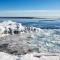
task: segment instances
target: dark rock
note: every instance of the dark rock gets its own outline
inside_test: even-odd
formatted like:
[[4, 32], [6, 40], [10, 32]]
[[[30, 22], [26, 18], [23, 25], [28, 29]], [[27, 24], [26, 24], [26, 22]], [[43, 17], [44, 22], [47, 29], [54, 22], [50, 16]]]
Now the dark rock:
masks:
[[0, 45], [0, 48], [7, 48], [8, 47], [8, 43], [7, 43]]

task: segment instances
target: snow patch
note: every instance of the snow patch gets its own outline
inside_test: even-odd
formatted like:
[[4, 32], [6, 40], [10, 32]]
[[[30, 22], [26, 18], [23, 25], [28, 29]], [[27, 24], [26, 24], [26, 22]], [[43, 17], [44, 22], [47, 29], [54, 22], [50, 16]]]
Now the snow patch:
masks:
[[19, 58], [16, 56], [12, 55], [2, 52], [0, 52], [0, 60], [17, 60]]

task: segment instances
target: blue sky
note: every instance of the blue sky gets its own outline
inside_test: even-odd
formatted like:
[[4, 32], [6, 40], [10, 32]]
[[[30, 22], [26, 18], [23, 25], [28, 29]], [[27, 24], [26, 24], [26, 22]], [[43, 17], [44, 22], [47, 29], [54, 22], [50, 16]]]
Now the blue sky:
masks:
[[0, 0], [0, 16], [28, 16], [41, 17], [52, 17], [50, 18], [55, 17], [60, 17], [60, 0]]
[[0, 0], [0, 10], [60, 10], [60, 0]]

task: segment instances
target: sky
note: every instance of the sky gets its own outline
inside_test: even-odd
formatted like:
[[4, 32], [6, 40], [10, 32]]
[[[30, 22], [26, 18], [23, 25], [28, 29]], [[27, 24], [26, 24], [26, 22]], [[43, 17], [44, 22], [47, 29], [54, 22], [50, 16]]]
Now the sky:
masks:
[[55, 10], [53, 9], [58, 10], [56, 9], [60, 10], [60, 0], [0, 0], [0, 10]]
[[[59, 16], [60, 18], [60, 0], [0, 0], [0, 16], [39, 16], [37, 17], [44, 16], [55, 16], [53, 17]], [[42, 11], [42, 12], [41, 13], [41, 11]]]

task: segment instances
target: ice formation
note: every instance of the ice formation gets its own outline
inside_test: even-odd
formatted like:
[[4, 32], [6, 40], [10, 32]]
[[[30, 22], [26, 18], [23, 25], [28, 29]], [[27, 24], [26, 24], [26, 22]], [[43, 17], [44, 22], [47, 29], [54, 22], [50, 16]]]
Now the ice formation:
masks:
[[11, 55], [7, 53], [1, 52], [0, 53], [0, 60], [17, 60], [19, 58], [17, 56]]
[[[5, 36], [5, 35], [8, 35], [6, 34], [4, 35], [3, 33], [5, 29], [5, 26], [7, 29], [8, 30], [8, 28], [11, 28], [12, 30], [15, 30], [17, 25], [19, 25], [19, 31], [21, 31], [22, 30], [22, 34], [20, 36], [25, 38], [26, 36], [29, 36], [29, 38], [32, 38], [30, 42], [32, 44], [30, 46], [32, 47], [32, 46], [36, 48], [37, 47], [39, 48], [39, 51], [41, 51], [41, 52], [46, 52], [47, 50], [48, 52], [60, 52], [60, 29], [41, 29], [42, 28], [30, 27], [30, 28], [29, 27], [28, 28], [22, 25], [21, 23], [17, 23], [12, 21], [5, 21], [0, 23], [0, 33], [2, 33], [2, 34], [0, 34], [1, 35]], [[33, 30], [35, 30], [35, 32]], [[23, 32], [23, 31], [25, 31]], [[26, 28], [27, 28], [27, 29]], [[24, 32], [25, 32], [25, 33]], [[24, 34], [23, 34], [24, 33]], [[25, 36], [24, 35], [25, 35]], [[27, 39], [27, 38], [26, 38]]]
[[10, 27], [13, 31], [14, 30], [17, 28], [17, 24], [19, 26], [19, 30], [24, 30], [24, 28], [21, 23], [17, 23], [12, 21], [4, 21], [0, 23], [0, 33], [4, 33], [5, 29], [6, 30], [8, 31]]
[[[26, 30], [27, 27], [21, 25], [23, 24], [19, 23], [18, 23], [10, 21], [3, 21], [5, 22], [1, 22], [0, 25], [0, 33], [1, 35], [5, 33], [3, 33], [6, 27], [7, 31], [9, 27], [10, 28], [13, 30], [15, 30], [18, 24], [19, 26], [19, 31], [21, 31], [21, 30], [25, 32], [26, 33], [23, 33], [18, 37], [24, 40], [19, 42], [19, 39], [16, 37], [18, 36], [12, 35], [14, 40], [12, 41], [15, 41], [10, 44], [13, 45], [15, 48], [16, 46], [14, 46], [14, 44], [20, 44], [17, 46], [22, 45], [26, 50], [28, 48], [26, 47], [27, 45], [31, 47], [32, 48], [37, 48], [35, 47], [39, 48], [39, 52], [45, 52], [43, 53], [48, 52], [54, 52], [52, 53], [60, 52], [60, 29], [42, 29], [34, 27], [30, 28], [32, 29], [28, 28], [28, 30]], [[6, 53], [2, 52], [0, 52], [0, 60], [10, 60], [8, 59], [13, 60], [30, 60], [28, 59], [33, 60], [59, 60], [59, 56], [47, 56], [49, 54], [46, 54], [46, 56], [44, 54], [38, 53], [27, 53], [26, 55], [22, 55], [21, 57], [10, 55]], [[28, 40], [30, 41], [26, 40], [28, 39], [31, 38], [31, 40]], [[0, 43], [3, 41], [5, 42], [3, 39]], [[10, 43], [10, 41], [8, 41], [9, 39], [7, 41]], [[27, 41], [28, 41], [28, 42], [27, 44]], [[40, 56], [37, 56], [38, 55]]]
[[25, 55], [19, 56], [15, 55], [17, 56], [13, 55], [12, 55], [2, 52], [0, 52], [0, 60], [59, 60], [60, 59], [60, 55], [58, 54], [54, 56], [52, 55], [54, 54], [49, 55], [51, 54], [39, 53], [29, 53]]

